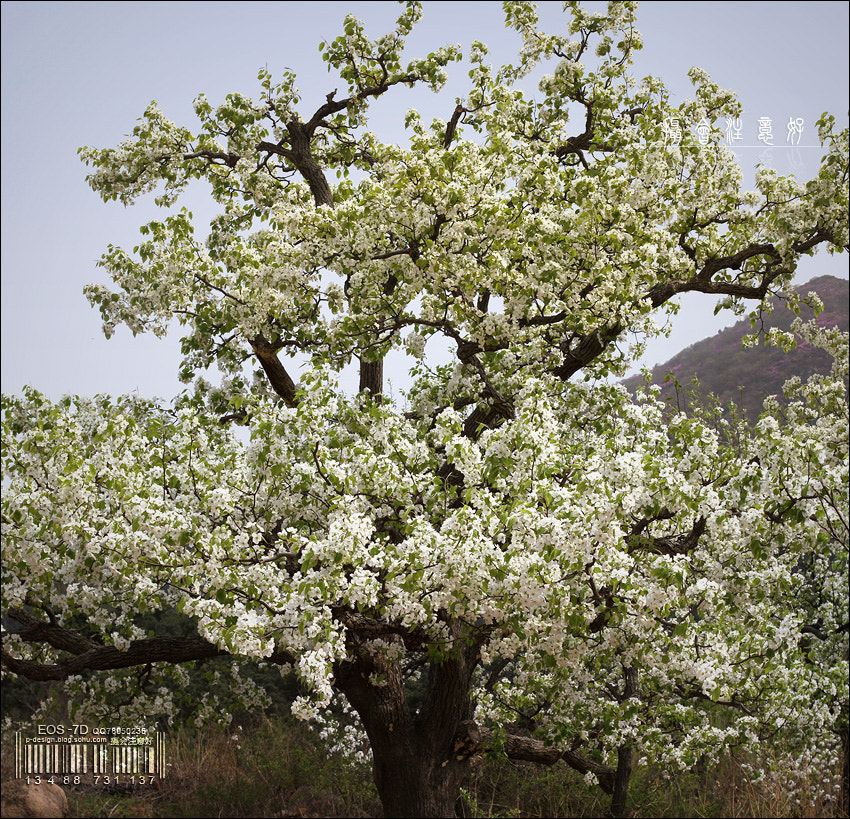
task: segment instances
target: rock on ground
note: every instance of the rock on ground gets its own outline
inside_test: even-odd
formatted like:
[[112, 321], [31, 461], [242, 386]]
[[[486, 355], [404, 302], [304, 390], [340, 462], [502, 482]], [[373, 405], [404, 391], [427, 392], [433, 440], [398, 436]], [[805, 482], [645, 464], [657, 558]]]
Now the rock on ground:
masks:
[[66, 796], [61, 787], [51, 783], [28, 784], [23, 780], [12, 780], [3, 784], [0, 799], [0, 815], [5, 819], [62, 819], [68, 814], [68, 804]]

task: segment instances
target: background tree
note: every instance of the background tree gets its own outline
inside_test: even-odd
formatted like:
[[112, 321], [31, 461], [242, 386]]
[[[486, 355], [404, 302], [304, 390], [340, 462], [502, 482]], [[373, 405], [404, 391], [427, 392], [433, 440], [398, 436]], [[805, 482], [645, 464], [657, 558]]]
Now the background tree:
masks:
[[[459, 50], [449, 47], [403, 65], [401, 51], [421, 9], [409, 2], [391, 33], [372, 41], [350, 16], [340, 37], [320, 47], [342, 84], [318, 104], [303, 106], [291, 74], [276, 82], [263, 70], [259, 101], [233, 93], [219, 107], [197, 98], [198, 132], [176, 126], [153, 104], [118, 149], [81, 149], [95, 191], [128, 204], [156, 187], [169, 215], [142, 227], [144, 238], [132, 254], [111, 246], [102, 259], [117, 288], [89, 287], [108, 334], [122, 321], [134, 331], [163, 333], [175, 318], [184, 327], [182, 377], [195, 385], [168, 408], [144, 400], [4, 398], [4, 590], [14, 634], [4, 634], [3, 668], [36, 679], [69, 679], [82, 672], [228, 656], [294, 670], [309, 690], [292, 708], [308, 720], [340, 694], [358, 714], [372, 749], [375, 783], [388, 816], [449, 816], [473, 755], [486, 745], [540, 763], [564, 760], [612, 793], [612, 813], [624, 811], [630, 770], [646, 754], [683, 767], [699, 755], [804, 725], [823, 747], [823, 766], [835, 760], [829, 733], [846, 723], [846, 616], [840, 615], [847, 555], [846, 360], [840, 338], [820, 341], [838, 358], [833, 375], [807, 384], [794, 424], [781, 428], [767, 417], [744, 448], [730, 448], [705, 420], [678, 416], [666, 427], [652, 395], [635, 404], [607, 381], [634, 355], [623, 339], [657, 332], [654, 316], [683, 291], [719, 295], [736, 311], [788, 289], [801, 254], [847, 248], [847, 137], [826, 114], [819, 124], [825, 155], [820, 174], [806, 184], [762, 170], [752, 193], [741, 190], [741, 170], [720, 143], [719, 119], [741, 113], [734, 96], [694, 69], [695, 98], [672, 107], [660, 80], [629, 77], [630, 54], [640, 46], [632, 3], [612, 3], [602, 16], [573, 5], [566, 35], [542, 33], [531, 4], [506, 3], [507, 22], [524, 38], [517, 65], [489, 66], [483, 44], [472, 45], [469, 94], [447, 106], [448, 120], [426, 125], [408, 111], [409, 145], [387, 144], [366, 129], [369, 103], [402, 85], [440, 87]], [[199, 239], [189, 212], [172, 208], [191, 180], [205, 180], [220, 211]], [[413, 384], [399, 407], [383, 394], [383, 359], [393, 349], [411, 356]], [[137, 617], [174, 608], [193, 619], [198, 633], [177, 639], [144, 632]], [[708, 141], [664, 142], [670, 118], [709, 125]], [[558, 60], [530, 100], [514, 82], [548, 59]], [[336, 387], [336, 373], [353, 362], [360, 368], [360, 391], [347, 397]], [[441, 338], [452, 348], [445, 364], [429, 355]], [[214, 363], [223, 375], [216, 387], [200, 377]], [[410, 700], [412, 679], [424, 690], [416, 710]], [[804, 635], [828, 646], [816, 658]], [[148, 706], [167, 711], [164, 694]]]

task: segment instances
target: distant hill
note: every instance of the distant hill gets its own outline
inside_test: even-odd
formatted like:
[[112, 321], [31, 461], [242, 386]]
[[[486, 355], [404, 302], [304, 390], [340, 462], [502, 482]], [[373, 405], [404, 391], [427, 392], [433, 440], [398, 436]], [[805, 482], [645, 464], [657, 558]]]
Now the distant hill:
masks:
[[[795, 375], [804, 380], [815, 372], [828, 372], [832, 361], [827, 354], [802, 342], [790, 353], [763, 345], [745, 350], [740, 347], [743, 337], [752, 331], [749, 319], [745, 319], [711, 337], [690, 346], [665, 363], [652, 369], [652, 382], [662, 387], [661, 400], [676, 401], [673, 382], [663, 383], [670, 372], [684, 388], [691, 388], [694, 376], [699, 379], [701, 395], [712, 393], [724, 404], [735, 403], [753, 421], [760, 415], [764, 398], [768, 395], [781, 393], [783, 383]], [[818, 324], [848, 331], [848, 281], [831, 276], [822, 276], [809, 281], [798, 288], [802, 299], [810, 291], [817, 292], [824, 304], [824, 309], [816, 319]], [[783, 304], [776, 302], [774, 312], [765, 319], [765, 331], [772, 326], [788, 331], [796, 315]], [[633, 391], [642, 383], [641, 375], [624, 379], [623, 384]], [[802, 303], [800, 317], [806, 321], [814, 317], [812, 309]]]

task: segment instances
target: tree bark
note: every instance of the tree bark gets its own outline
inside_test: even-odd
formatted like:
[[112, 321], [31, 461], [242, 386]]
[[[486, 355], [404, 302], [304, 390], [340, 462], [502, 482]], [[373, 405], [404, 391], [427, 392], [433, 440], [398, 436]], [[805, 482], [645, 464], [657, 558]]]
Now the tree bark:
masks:
[[361, 360], [360, 366], [359, 387], [359, 392], [369, 391], [375, 400], [380, 402], [383, 390], [383, 359], [374, 362]]
[[[52, 622], [47, 622], [22, 609], [9, 609], [7, 613], [10, 627], [8, 633], [19, 635], [23, 641], [31, 643], [44, 643], [74, 656], [49, 665], [15, 658], [4, 650], [2, 654], [2, 668], [33, 680], [62, 680], [86, 670], [111, 670], [134, 667], [159, 662], [179, 663], [221, 656], [228, 656], [228, 652], [198, 635], [184, 638], [156, 637], [133, 641], [123, 650], [96, 642], [58, 624], [51, 611], [47, 614]], [[276, 652], [267, 661], [278, 664], [293, 663], [296, 659], [287, 652]]]
[[[621, 817], [625, 815], [628, 791], [634, 763], [633, 748], [630, 743], [625, 743], [618, 748], [618, 761], [616, 773], [614, 777], [610, 816], [615, 817]], [[624, 686], [619, 701], [623, 703], [634, 697], [640, 698], [639, 674], [636, 668], [623, 666]]]
[[335, 683], [360, 716], [370, 741], [373, 757], [373, 777], [386, 817], [453, 817], [461, 785], [469, 770], [470, 759], [480, 746], [480, 737], [471, 719], [474, 707], [470, 696], [473, 670], [478, 660], [478, 644], [466, 645], [460, 638], [451, 654], [428, 665], [424, 701], [418, 713], [412, 713], [407, 700], [400, 663], [364, 648], [357, 651], [355, 660], [342, 663], [336, 668]]
[[264, 338], [261, 334], [257, 334], [251, 341], [252, 350], [260, 363], [273, 389], [285, 402], [291, 408], [297, 407], [296, 392], [296, 386], [277, 356], [277, 349]]
[[[473, 719], [474, 705], [471, 698], [472, 676], [484, 635], [467, 631], [457, 624], [450, 624], [454, 647], [449, 655], [428, 665], [423, 706], [414, 714], [408, 703], [400, 664], [368, 648], [367, 643], [376, 634], [358, 628], [358, 622], [352, 619], [348, 625], [353, 659], [338, 664], [335, 670], [335, 684], [360, 716], [369, 739], [373, 755], [373, 777], [386, 817], [453, 817], [461, 785], [469, 771], [471, 758], [496, 740], [493, 732], [477, 726]], [[571, 751], [551, 747], [537, 739], [509, 734], [499, 743], [508, 758], [552, 765], [562, 760], [582, 774], [593, 772], [605, 793], [614, 794], [616, 777], [623, 772], [623, 801], [627, 791], [629, 770], [612, 768]]]
[[850, 729], [846, 727], [839, 730], [839, 734], [841, 743], [842, 767], [839, 797], [836, 814], [837, 817], [846, 817], [850, 816]]
[[618, 748], [618, 763], [614, 783], [610, 812], [612, 817], [621, 817], [625, 815], [625, 811], [631, 774], [633, 769], [633, 749], [631, 745], [624, 744]]
[[[311, 149], [311, 141], [317, 125], [321, 120], [318, 114], [306, 125], [296, 119], [287, 123], [291, 145], [290, 153], [295, 166], [309, 185], [316, 204], [320, 206], [334, 207], [333, 193], [323, 171], [314, 158]], [[359, 392], [368, 390], [376, 400], [380, 402], [383, 391], [383, 359], [373, 362], [361, 360]], [[340, 110], [348, 103], [332, 103], [330, 97], [328, 101], [329, 110]]]

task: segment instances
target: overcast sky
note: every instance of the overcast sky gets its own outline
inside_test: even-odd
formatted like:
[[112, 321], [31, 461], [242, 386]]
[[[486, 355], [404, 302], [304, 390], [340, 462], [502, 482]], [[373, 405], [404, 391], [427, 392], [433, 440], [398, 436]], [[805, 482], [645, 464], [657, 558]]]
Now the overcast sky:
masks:
[[[99, 316], [82, 294], [84, 284], [107, 280], [95, 264], [109, 243], [131, 248], [138, 242], [138, 226], [163, 214], [147, 199], [130, 208], [104, 203], [87, 186], [79, 146], [113, 147], [125, 137], [151, 100], [156, 100], [169, 118], [195, 128], [192, 100], [203, 91], [215, 106], [231, 90], [258, 97], [257, 71], [266, 66], [275, 76], [288, 67], [297, 73], [305, 108], [318, 106], [339, 83], [329, 76], [316, 48], [321, 40], [337, 37], [347, 12], [361, 17], [372, 37], [389, 31], [399, 8], [392, 2], [2, 2], [2, 390], [15, 393], [29, 383], [55, 399], [66, 393], [128, 393], [170, 398], [182, 388], [176, 377], [179, 358], [177, 338], [132, 337], [124, 327], [108, 342], [101, 333]], [[806, 179], [817, 172], [819, 153], [814, 122], [824, 110], [833, 113], [843, 128], [848, 113], [848, 6], [847, 2], [643, 2], [637, 15], [645, 49], [636, 57], [635, 74], [660, 76], [671, 90], [674, 103], [691, 95], [687, 71], [694, 64], [706, 69], [720, 85], [737, 91], [743, 104], [741, 161], [751, 181], [756, 161]], [[425, 16], [409, 39], [407, 56], [454, 42], [466, 49], [474, 38], [489, 44], [494, 63], [513, 59], [517, 36], [505, 29], [499, 2], [425, 2]], [[369, 122], [374, 131], [401, 140], [403, 113], [410, 107], [448, 120], [468, 69], [454, 64], [455, 82], [440, 97], [403, 91], [380, 101]], [[712, 318], [712, 305], [702, 298], [685, 301], [672, 338], [652, 345], [644, 361], [651, 366], [734, 320]], [[800, 264], [798, 282], [826, 273], [847, 278], [848, 257], [821, 254]], [[770, 151], [757, 147], [758, 118], [772, 119], [775, 147]], [[787, 146], [787, 125], [791, 119], [805, 123], [798, 148]], [[559, 3], [541, 3], [541, 19], [563, 26]], [[213, 214], [195, 197], [189, 203], [196, 216]]]

